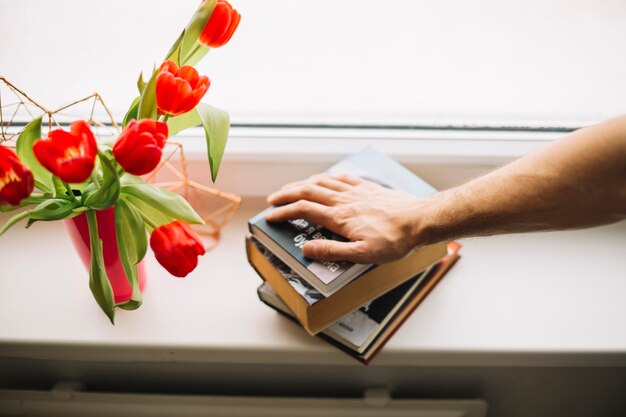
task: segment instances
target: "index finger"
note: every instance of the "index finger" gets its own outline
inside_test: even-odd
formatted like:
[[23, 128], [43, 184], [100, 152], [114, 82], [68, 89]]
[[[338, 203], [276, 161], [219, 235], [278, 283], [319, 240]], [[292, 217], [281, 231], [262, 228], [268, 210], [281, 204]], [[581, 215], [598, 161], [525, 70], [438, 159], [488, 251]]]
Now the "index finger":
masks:
[[330, 176], [329, 177], [338, 181], [354, 186], [358, 185], [364, 182], [366, 182], [361, 178], [353, 175], [342, 173], [338, 173], [334, 174], [330, 174]]
[[305, 200], [299, 200], [299, 201], [275, 208], [266, 215], [266, 220], [270, 222], [279, 222], [296, 219], [302, 219], [322, 226], [332, 230], [334, 225], [334, 218], [331, 213], [331, 208], [318, 203]]

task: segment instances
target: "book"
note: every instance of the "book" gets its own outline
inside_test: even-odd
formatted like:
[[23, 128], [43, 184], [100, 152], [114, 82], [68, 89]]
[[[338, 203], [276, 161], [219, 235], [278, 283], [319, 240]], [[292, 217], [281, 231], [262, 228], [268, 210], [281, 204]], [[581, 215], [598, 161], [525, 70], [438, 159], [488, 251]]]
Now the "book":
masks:
[[356, 279], [351, 281], [327, 298], [314, 288], [254, 237], [248, 236], [246, 240], [246, 251], [249, 262], [263, 280], [267, 282], [289, 308], [300, 323], [310, 334], [315, 334], [326, 328], [342, 317], [389, 291], [441, 260], [447, 253], [447, 243], [440, 243], [416, 250], [401, 260], [380, 265], [367, 271]]
[[[449, 254], [434, 266], [412, 278], [357, 310], [346, 315], [321, 332], [317, 336], [339, 348], [363, 363], [369, 364], [386, 343], [448, 271], [459, 258], [458, 250], [460, 246], [454, 242], [448, 245]], [[293, 321], [298, 322], [294, 314], [266, 281], [257, 290], [258, 298], [267, 305]]]
[[[278, 223], [266, 222], [265, 215], [274, 208], [270, 207], [253, 217], [249, 222], [250, 233], [307, 282], [327, 298], [346, 284], [375, 266], [370, 264], [357, 264], [346, 261], [319, 261], [306, 258], [301, 249], [306, 242], [313, 239], [329, 239], [345, 241], [344, 238], [318, 225], [299, 219]], [[410, 193], [419, 197], [426, 197], [436, 193], [435, 189], [391, 158], [368, 147], [361, 151], [345, 158], [326, 171], [330, 173], [340, 173], [354, 175], [377, 183], [385, 187]]]

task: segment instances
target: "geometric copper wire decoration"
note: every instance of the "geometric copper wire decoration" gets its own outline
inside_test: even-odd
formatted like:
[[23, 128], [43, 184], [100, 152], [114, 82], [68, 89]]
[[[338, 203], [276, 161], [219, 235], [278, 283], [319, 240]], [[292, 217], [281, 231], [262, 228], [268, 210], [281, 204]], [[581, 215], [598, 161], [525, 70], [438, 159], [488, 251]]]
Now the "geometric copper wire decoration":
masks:
[[[98, 93], [94, 93], [84, 98], [77, 100], [53, 110], [48, 109], [30, 97], [24, 92], [8, 81], [4, 76], [0, 76], [0, 143], [7, 142], [14, 144], [23, 128], [19, 129], [18, 124], [26, 124], [29, 120], [18, 120], [22, 119], [32, 119], [42, 115], [47, 123], [42, 123], [43, 130], [42, 134], [45, 136], [47, 132], [54, 128], [62, 128], [61, 122], [73, 119], [84, 119], [84, 113], [90, 114], [87, 120], [97, 137], [101, 139], [105, 136], [116, 136], [121, 129]], [[93, 118], [98, 107], [103, 109], [109, 120], [108, 125]], [[83, 114], [82, 116], [73, 112], [77, 110]], [[80, 107], [88, 106], [86, 111]], [[7, 101], [8, 94], [11, 101]]]
[[199, 214], [206, 224], [200, 225], [193, 225], [194, 229], [200, 234], [208, 238], [207, 250], [213, 248], [218, 242], [223, 228], [231, 219], [240, 206], [242, 198], [232, 193], [223, 192], [191, 180], [188, 171], [188, 166], [183, 149], [183, 144], [169, 140], [164, 150], [163, 157], [158, 167], [151, 173], [143, 177], [145, 181], [177, 193], [186, 199]]
[[[97, 92], [53, 110], [46, 108], [0, 75], [0, 145], [14, 147], [16, 140], [28, 121], [43, 114], [44, 119], [42, 135], [46, 136], [47, 132], [54, 128], [62, 128], [61, 122], [83, 119], [85, 114], [89, 114], [87, 122], [101, 142], [106, 139], [113, 142], [122, 130]], [[143, 177], [149, 183], [177, 193], [187, 200], [203, 219], [206, 224], [194, 226], [198, 233], [208, 238], [207, 250], [212, 249], [218, 242], [223, 228], [233, 216], [241, 204], [241, 198], [235, 194], [223, 192], [191, 180], [188, 173], [188, 167], [182, 144], [168, 139], [161, 162], [153, 172]], [[96, 109], [101, 109], [108, 120], [107, 124], [96, 119]]]

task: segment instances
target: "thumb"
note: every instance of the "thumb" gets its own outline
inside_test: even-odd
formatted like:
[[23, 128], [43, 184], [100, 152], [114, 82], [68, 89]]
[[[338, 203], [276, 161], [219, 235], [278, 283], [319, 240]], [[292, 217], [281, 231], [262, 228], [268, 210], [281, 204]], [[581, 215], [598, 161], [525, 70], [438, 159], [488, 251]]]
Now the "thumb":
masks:
[[308, 242], [302, 247], [303, 253], [305, 257], [318, 260], [329, 261], [349, 261], [357, 263], [363, 262], [363, 242], [344, 242], [332, 240], [321, 239], [317, 239]]

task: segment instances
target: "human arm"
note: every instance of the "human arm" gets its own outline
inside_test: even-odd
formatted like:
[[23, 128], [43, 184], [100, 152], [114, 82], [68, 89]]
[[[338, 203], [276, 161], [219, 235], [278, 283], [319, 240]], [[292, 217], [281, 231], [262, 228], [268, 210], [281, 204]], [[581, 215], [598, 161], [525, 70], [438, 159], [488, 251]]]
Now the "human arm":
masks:
[[302, 247], [306, 257], [327, 260], [345, 259], [361, 263], [379, 263], [401, 258], [414, 247], [463, 237], [587, 227], [614, 222], [626, 217], [626, 117], [622, 117], [576, 131], [540, 150], [479, 178], [424, 199], [384, 188], [360, 179], [346, 176], [317, 175], [308, 180], [290, 184], [268, 197], [269, 204], [282, 205], [267, 215], [269, 221], [281, 221], [293, 218], [304, 218], [345, 236], [351, 242], [311, 241]]

